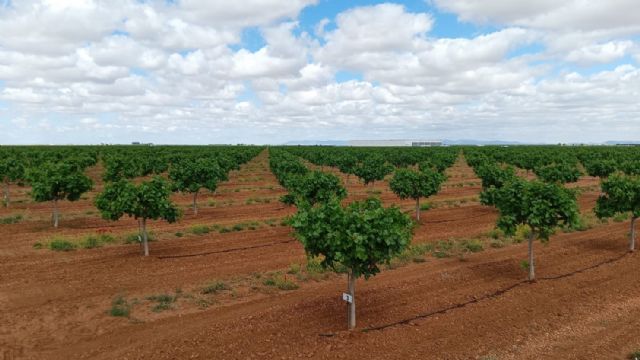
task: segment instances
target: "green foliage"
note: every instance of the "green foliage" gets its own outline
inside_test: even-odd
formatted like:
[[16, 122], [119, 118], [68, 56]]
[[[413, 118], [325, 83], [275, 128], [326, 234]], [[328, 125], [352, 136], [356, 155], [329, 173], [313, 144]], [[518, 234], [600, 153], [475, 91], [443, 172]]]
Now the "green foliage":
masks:
[[70, 201], [75, 201], [79, 200], [82, 194], [90, 190], [93, 185], [92, 181], [87, 176], [83, 174], [82, 169], [70, 163], [56, 163], [48, 162], [36, 168], [29, 169], [27, 176], [32, 186], [31, 195], [35, 202], [58, 201], [66, 199]]
[[460, 243], [460, 245], [463, 251], [475, 253], [478, 252], [485, 250], [483, 244], [480, 240], [476, 239], [471, 239], [469, 240], [465, 240]]
[[565, 224], [571, 226], [576, 223], [578, 216], [578, 209], [574, 192], [557, 184], [552, 184], [518, 179], [505, 184], [500, 190], [492, 186], [488, 191], [500, 213], [497, 226], [508, 235], [514, 235], [518, 225], [527, 225], [543, 240], [547, 240], [558, 225]]
[[611, 176], [607, 179], [602, 180], [601, 185], [603, 194], [598, 198], [595, 210], [596, 215], [600, 218], [608, 218], [613, 217], [617, 214], [623, 214], [632, 213], [633, 217], [640, 217], [640, 177], [617, 174]]
[[15, 224], [19, 222], [23, 219], [23, 216], [20, 214], [16, 214], [18, 215], [14, 215], [6, 217], [0, 218], [0, 224]]
[[115, 242], [116, 239], [112, 236], [107, 234], [98, 234], [96, 235], [89, 235], [82, 240], [79, 244], [80, 248], [91, 249], [101, 247], [105, 244], [109, 244]]
[[170, 197], [171, 191], [167, 182], [160, 177], [156, 176], [149, 181], [143, 182], [138, 185], [125, 180], [107, 184], [102, 193], [98, 195], [95, 201], [96, 206], [100, 211], [104, 219], [116, 221], [126, 214], [137, 219], [163, 219], [171, 223], [178, 220], [180, 213], [176, 205], [171, 202]]
[[208, 226], [204, 225], [195, 225], [190, 228], [191, 233], [198, 235], [203, 235], [209, 233], [211, 229]]
[[371, 155], [366, 158], [356, 167], [354, 172], [364, 183], [366, 185], [373, 182], [383, 180], [386, 175], [390, 174], [393, 170], [393, 166], [385, 161], [384, 157], [376, 155]]
[[290, 191], [290, 195], [283, 197], [283, 202], [289, 204], [303, 204], [313, 205], [317, 203], [325, 203], [334, 197], [341, 199], [346, 197], [347, 193], [339, 178], [332, 174], [316, 171], [312, 171], [302, 175], [288, 177], [285, 186]]
[[169, 170], [169, 177], [173, 184], [173, 189], [177, 191], [192, 193], [197, 193], [203, 188], [213, 192], [217, 189], [217, 184], [228, 179], [227, 174], [219, 165], [214, 158], [202, 158], [185, 160], [173, 163]]
[[404, 214], [396, 207], [384, 208], [380, 200], [371, 198], [360, 202], [355, 202], [344, 208], [340, 204], [339, 200], [335, 199], [317, 206], [301, 208], [291, 219], [290, 224], [293, 228], [297, 239], [301, 241], [308, 256], [322, 256], [322, 266], [335, 269], [340, 264], [352, 271], [356, 277], [363, 276], [367, 278], [380, 272], [379, 265], [383, 263], [389, 263], [391, 259], [399, 254], [409, 245], [412, 234], [412, 223], [408, 216]]
[[157, 303], [150, 309], [154, 312], [160, 312], [166, 310], [172, 309], [172, 305], [177, 299], [177, 295], [173, 296], [168, 294], [160, 294], [148, 296], [144, 299], [155, 302]]
[[598, 177], [605, 178], [612, 174], [616, 171], [617, 165], [617, 161], [610, 159], [597, 159], [589, 161], [584, 161], [583, 164], [586, 170], [588, 175]]
[[218, 292], [231, 289], [231, 287], [224, 282], [220, 280], [216, 280], [204, 286], [201, 291], [202, 294], [217, 294]]
[[62, 238], [54, 238], [54, 239], [50, 241], [48, 245], [50, 250], [57, 251], [65, 251], [63, 252], [71, 251], [76, 249], [77, 245], [70, 241], [66, 239]]
[[109, 310], [109, 314], [114, 317], [129, 317], [130, 315], [132, 305], [122, 296], [118, 296], [113, 300], [111, 309]]
[[275, 287], [281, 290], [294, 290], [299, 288], [299, 285], [285, 275], [283, 275], [280, 273], [274, 273], [262, 280], [265, 286]]
[[577, 182], [582, 174], [575, 164], [572, 164], [565, 162], [560, 163], [555, 163], [537, 167], [534, 171], [540, 180], [551, 183], [566, 183]]
[[482, 188], [486, 190], [492, 187], [501, 188], [506, 183], [515, 179], [516, 177], [516, 173], [514, 168], [510, 166], [502, 167], [495, 163], [485, 162], [474, 168], [475, 172], [482, 182]]
[[390, 187], [392, 191], [402, 199], [410, 198], [416, 200], [422, 197], [428, 197], [437, 193], [440, 189], [442, 184], [446, 178], [444, 175], [429, 168], [419, 171], [415, 171], [405, 168], [401, 168], [396, 170], [393, 177], [390, 182]]

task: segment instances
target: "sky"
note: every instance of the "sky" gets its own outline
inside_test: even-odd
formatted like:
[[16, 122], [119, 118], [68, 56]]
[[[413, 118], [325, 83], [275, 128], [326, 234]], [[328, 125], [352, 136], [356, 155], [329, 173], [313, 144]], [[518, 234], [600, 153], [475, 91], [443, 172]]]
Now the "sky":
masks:
[[530, 143], [640, 141], [640, 2], [636, 0], [547, 0], [525, 1], [499, 0], [411, 0], [394, 2], [326, 0], [0, 0], [0, 144], [79, 144], [149, 142], [161, 144], [193, 144], [238, 143], [279, 144], [291, 141], [369, 139], [466, 139], [516, 141]]

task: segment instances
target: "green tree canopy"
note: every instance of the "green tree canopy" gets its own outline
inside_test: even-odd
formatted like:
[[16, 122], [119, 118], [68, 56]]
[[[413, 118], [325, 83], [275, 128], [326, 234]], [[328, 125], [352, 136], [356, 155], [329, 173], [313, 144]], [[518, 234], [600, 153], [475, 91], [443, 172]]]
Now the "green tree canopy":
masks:
[[540, 180], [551, 183], [568, 183], [577, 182], [582, 174], [575, 164], [564, 162], [560, 163], [555, 163], [537, 167], [534, 171]]
[[535, 273], [533, 251], [533, 241], [538, 238], [546, 242], [557, 226], [562, 225], [574, 226], [578, 220], [578, 209], [575, 192], [555, 183], [545, 183], [538, 181], [528, 181], [521, 179], [516, 179], [499, 188], [493, 187], [482, 193], [481, 200], [485, 202], [488, 197], [492, 200], [499, 211], [497, 226], [509, 235], [513, 235], [518, 225], [527, 225], [531, 230], [529, 238], [529, 280], [535, 280]]
[[40, 202], [53, 201], [53, 223], [54, 227], [58, 228], [59, 219], [57, 203], [62, 200], [76, 201], [80, 199], [81, 195], [92, 189], [93, 183], [91, 179], [85, 175], [76, 163], [58, 162], [59, 163], [47, 162], [39, 166], [28, 170], [27, 178], [30, 182], [32, 187], [31, 195], [35, 202]]
[[304, 204], [313, 205], [317, 203], [324, 203], [335, 197], [339, 199], [345, 198], [347, 194], [346, 190], [342, 185], [339, 178], [335, 175], [318, 171], [311, 171], [303, 175], [296, 175], [288, 177], [286, 186], [290, 193], [282, 197], [282, 201], [287, 204], [291, 205], [295, 203], [299, 205]]
[[197, 197], [199, 192], [203, 188], [213, 192], [215, 191], [219, 182], [228, 180], [227, 173], [221, 168], [216, 160], [211, 158], [199, 158], [180, 161], [175, 163], [169, 169], [169, 178], [172, 180], [174, 189], [178, 191], [185, 192], [193, 194], [193, 210], [197, 216]]
[[142, 182], [138, 185], [123, 179], [106, 185], [103, 192], [98, 195], [95, 201], [96, 206], [100, 211], [103, 218], [110, 220], [115, 221], [126, 215], [135, 218], [139, 224], [142, 245], [145, 257], [149, 255], [148, 242], [148, 236], [146, 228], [146, 221], [149, 219], [155, 220], [162, 219], [170, 223], [177, 221], [180, 216], [180, 212], [177, 206], [170, 201], [171, 188], [168, 182], [159, 176], [155, 176], [149, 181]]
[[420, 218], [420, 197], [428, 197], [437, 193], [440, 189], [442, 184], [445, 180], [446, 176], [430, 167], [425, 167], [420, 171], [416, 171], [406, 168], [401, 168], [396, 170], [393, 177], [390, 182], [390, 187], [393, 192], [402, 199], [410, 198], [416, 200], [416, 217], [419, 222]]
[[384, 177], [393, 171], [393, 166], [386, 162], [386, 160], [382, 156], [372, 155], [364, 159], [364, 161], [357, 166], [354, 171], [355, 175], [362, 179], [365, 185], [372, 184], [376, 181], [384, 180]]
[[341, 265], [349, 270], [349, 287], [353, 300], [350, 307], [350, 328], [355, 327], [355, 279], [363, 275], [366, 279], [380, 272], [380, 265], [386, 263], [399, 254], [409, 245], [412, 235], [412, 221], [396, 207], [384, 208], [380, 200], [372, 198], [342, 207], [336, 197], [329, 202], [300, 208], [290, 221], [296, 237], [303, 245], [308, 256], [322, 256], [322, 266], [336, 270]]
[[640, 177], [620, 174], [615, 174], [606, 179], [601, 182], [601, 186], [603, 194], [598, 198], [595, 210], [596, 215], [600, 218], [607, 218], [612, 217], [617, 214], [627, 213], [631, 213], [632, 217], [629, 247], [630, 251], [635, 251], [635, 222], [640, 215]]
[[23, 180], [25, 175], [25, 170], [23, 165], [21, 161], [14, 157], [7, 156], [7, 157], [0, 159], [0, 179], [3, 184], [3, 202], [5, 207], [8, 207], [10, 205], [10, 201], [9, 184], [16, 181]]

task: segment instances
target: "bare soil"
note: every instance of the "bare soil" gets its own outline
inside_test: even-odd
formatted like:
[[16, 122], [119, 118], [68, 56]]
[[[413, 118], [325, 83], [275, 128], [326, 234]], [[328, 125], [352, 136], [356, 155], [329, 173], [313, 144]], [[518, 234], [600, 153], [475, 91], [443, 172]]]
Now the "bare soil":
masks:
[[[79, 237], [100, 232], [117, 236], [136, 232], [136, 221], [127, 218], [113, 223], [100, 219], [91, 201], [101, 186], [98, 166], [90, 171], [98, 186], [85, 200], [61, 204], [61, 227], [56, 231], [49, 225], [50, 205], [29, 202], [26, 188], [11, 187], [15, 203], [0, 212], [0, 218], [22, 213], [24, 220], [0, 227], [0, 354], [28, 359], [242, 359], [252, 358], [439, 359], [622, 359], [640, 346], [640, 279], [636, 273], [640, 257], [626, 252], [629, 221], [596, 224], [588, 231], [556, 234], [547, 245], [535, 243], [538, 282], [528, 283], [520, 264], [527, 254], [525, 243], [493, 248], [459, 258], [431, 258], [386, 270], [368, 281], [358, 280], [356, 291], [358, 328], [346, 332], [346, 308], [340, 297], [347, 284], [344, 275], [327, 275], [304, 281], [286, 272], [296, 264], [305, 264], [304, 250], [280, 220], [296, 211], [276, 199], [285, 193], [269, 170], [266, 151], [240, 169], [213, 194], [201, 195], [198, 217], [188, 209], [192, 197], [178, 194], [174, 200], [184, 209], [185, 217], [175, 225], [155, 221], [148, 226], [157, 235], [148, 258], [141, 257], [138, 244], [122, 244], [63, 252], [33, 248], [35, 242], [46, 242], [54, 236]], [[479, 204], [480, 181], [462, 160], [448, 171], [449, 179], [439, 194], [427, 200], [434, 208], [424, 212], [413, 242], [421, 243], [486, 237], [497, 217], [496, 210]], [[396, 198], [384, 181], [365, 188], [352, 175], [348, 188], [351, 200], [378, 194], [387, 205], [395, 204], [413, 215], [414, 202]], [[584, 188], [579, 200], [582, 212], [590, 212], [598, 195], [596, 179], [584, 178], [576, 186]], [[279, 271], [300, 286], [294, 290], [282, 290], [265, 285], [264, 279]], [[227, 227], [250, 222], [259, 224], [238, 231], [191, 234], [190, 229], [196, 225]], [[120, 296], [131, 305], [130, 317], [111, 317], [112, 302]], [[157, 310], [149, 296], [168, 293], [177, 299], [166, 309]], [[215, 294], [202, 294], [202, 288], [216, 279], [229, 287]]]

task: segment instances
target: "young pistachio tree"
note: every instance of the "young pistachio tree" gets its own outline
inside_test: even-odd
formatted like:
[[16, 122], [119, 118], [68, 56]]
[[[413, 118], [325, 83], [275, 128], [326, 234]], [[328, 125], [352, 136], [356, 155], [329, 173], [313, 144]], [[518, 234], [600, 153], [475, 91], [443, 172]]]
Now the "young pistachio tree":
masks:
[[416, 219], [420, 222], [420, 197], [428, 197], [437, 193], [440, 189], [442, 184], [446, 179], [445, 175], [430, 168], [425, 167], [420, 171], [415, 171], [407, 168], [403, 168], [396, 170], [390, 182], [390, 187], [393, 192], [402, 199], [410, 198], [416, 200]]
[[616, 174], [601, 182], [601, 186], [603, 194], [598, 198], [595, 210], [596, 215], [600, 218], [609, 218], [616, 214], [631, 213], [632, 217], [631, 226], [629, 248], [631, 252], [635, 251], [635, 223], [640, 215], [640, 177]]
[[509, 235], [513, 235], [518, 225], [527, 225], [530, 229], [528, 240], [528, 253], [529, 281], [535, 281], [535, 272], [533, 246], [533, 241], [537, 238], [544, 242], [547, 242], [557, 226], [562, 225], [575, 226], [578, 220], [578, 209], [575, 192], [565, 188], [558, 184], [535, 181], [528, 181], [518, 178], [505, 184], [500, 188], [492, 187], [481, 194], [481, 201], [486, 205], [487, 198], [491, 200], [499, 211], [497, 226]]
[[290, 224], [293, 228], [297, 239], [302, 243], [308, 256], [321, 256], [323, 259], [321, 263], [323, 267], [336, 270], [340, 267], [348, 268], [348, 291], [351, 296], [351, 302], [348, 308], [348, 329], [353, 329], [356, 323], [355, 280], [363, 275], [367, 279], [380, 272], [380, 265], [386, 263], [399, 254], [409, 245], [412, 235], [412, 222], [408, 216], [395, 207], [384, 208], [380, 200], [373, 198], [353, 203], [343, 208], [338, 198], [334, 198], [329, 201], [312, 206], [307, 205], [299, 208], [297, 213], [290, 219]]
[[0, 159], [0, 181], [2, 181], [3, 187], [3, 202], [5, 207], [9, 207], [10, 203], [10, 196], [9, 187], [10, 183], [23, 179], [24, 175], [24, 167], [18, 159], [10, 157], [6, 157], [8, 158]]
[[108, 183], [105, 187], [103, 192], [96, 197], [95, 204], [100, 211], [103, 218], [114, 221], [119, 220], [122, 216], [127, 215], [135, 218], [138, 222], [139, 227], [141, 244], [143, 248], [144, 256], [149, 256], [148, 239], [148, 235], [146, 227], [146, 223], [148, 219], [156, 220], [161, 219], [165, 220], [170, 223], [177, 221], [180, 216], [180, 212], [177, 206], [170, 201], [171, 190], [170, 185], [162, 177], [156, 176], [149, 181], [143, 182], [138, 185], [123, 179], [113, 183]]
[[582, 174], [575, 164], [573, 164], [566, 162], [560, 162], [537, 167], [533, 170], [539, 179], [545, 182], [554, 183], [570, 183], [577, 182]]
[[227, 174], [219, 165], [215, 159], [209, 158], [200, 158], [195, 160], [185, 160], [173, 164], [169, 170], [169, 178], [173, 181], [174, 190], [193, 194], [193, 210], [196, 216], [198, 212], [197, 203], [197, 196], [202, 188], [206, 189], [212, 192], [216, 190], [218, 183], [228, 179]]
[[317, 203], [324, 203], [335, 197], [342, 199], [346, 197], [347, 193], [345, 189], [341, 184], [340, 179], [335, 175], [318, 171], [310, 171], [303, 175], [293, 175], [286, 180], [286, 184], [289, 194], [285, 195], [281, 198], [282, 202], [289, 205], [298, 204], [307, 204], [312, 206]]
[[60, 163], [47, 162], [37, 167], [28, 170], [27, 178], [30, 182], [32, 187], [31, 195], [35, 202], [39, 202], [52, 201], [53, 207], [52, 221], [55, 228], [58, 228], [59, 220], [58, 201], [64, 200], [75, 201], [79, 200], [82, 194], [92, 189], [93, 185], [92, 180], [83, 173], [82, 169], [74, 164], [64, 162]]
[[358, 162], [355, 156], [349, 154], [345, 154], [337, 159], [337, 165], [339, 169], [342, 173], [346, 174], [347, 178], [346, 179], [347, 185], [349, 182], [350, 175], [354, 173]]
[[393, 166], [387, 163], [383, 157], [379, 156], [369, 156], [361, 163], [356, 166], [354, 173], [358, 177], [363, 180], [364, 184], [367, 185], [370, 183], [373, 185], [375, 181], [379, 181], [384, 179], [384, 177], [393, 171]]

